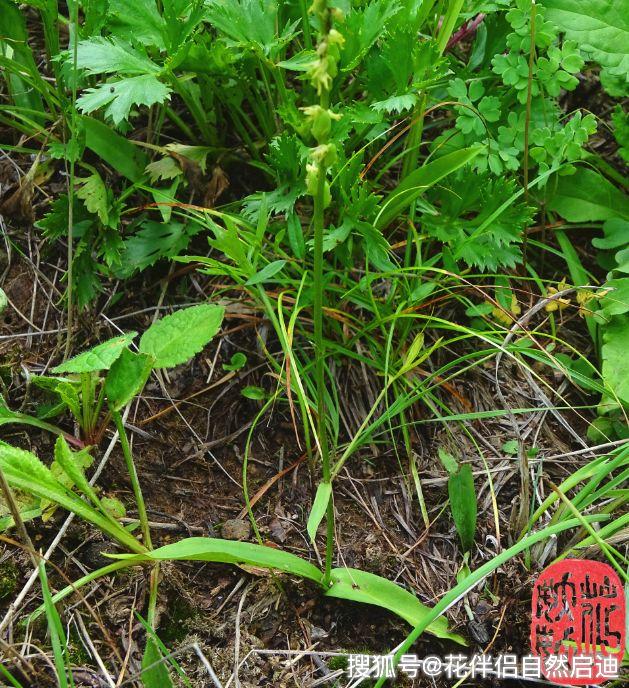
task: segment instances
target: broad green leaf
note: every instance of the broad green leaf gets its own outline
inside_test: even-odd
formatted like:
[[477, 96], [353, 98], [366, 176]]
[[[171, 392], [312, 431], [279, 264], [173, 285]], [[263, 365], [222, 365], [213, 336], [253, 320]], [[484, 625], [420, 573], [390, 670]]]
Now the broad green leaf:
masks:
[[397, 3], [386, 0], [371, 0], [371, 2], [361, 3], [361, 7], [352, 6], [352, 10], [347, 15], [344, 22], [343, 31], [344, 42], [341, 54], [341, 67], [345, 72], [355, 68], [367, 53], [376, 40], [383, 35], [387, 22], [401, 10], [402, 3]]
[[619, 217], [629, 220], [629, 198], [599, 173], [589, 168], [580, 167], [574, 175], [558, 177], [556, 190], [549, 201], [548, 207], [559, 214], [570, 222], [587, 222], [604, 221]]
[[418, 96], [414, 93], [409, 93], [396, 96], [392, 96], [384, 100], [372, 103], [371, 107], [377, 112], [394, 113], [401, 114], [403, 111], [411, 109], [417, 104]]
[[404, 358], [404, 367], [410, 366], [414, 367], [418, 364], [416, 362], [420, 356], [420, 352], [424, 347], [424, 335], [422, 331], [416, 335], [408, 349]]
[[169, 180], [178, 178], [183, 175], [183, 170], [177, 161], [169, 155], [157, 159], [146, 166], [145, 172], [149, 175], [150, 181], [154, 183], [159, 180]]
[[[31, 520], [41, 515], [41, 500], [31, 494], [22, 492], [21, 490], [12, 489], [13, 500], [23, 520]], [[7, 529], [15, 525], [12, 515], [12, 510], [10, 506], [7, 502], [4, 493], [0, 490], [0, 532], [4, 532]]]
[[8, 298], [5, 292], [1, 287], [0, 289], [0, 315], [3, 313], [6, 308], [8, 304]]
[[295, 212], [289, 212], [286, 217], [287, 223], [287, 237], [294, 257], [302, 261], [306, 254], [306, 249], [303, 231], [299, 217]]
[[275, 65], [278, 67], [293, 71], [306, 72], [310, 70], [316, 59], [316, 52], [313, 50], [303, 50], [286, 60], [280, 61]]
[[134, 183], [138, 181], [143, 175], [147, 160], [144, 152], [130, 141], [116, 133], [111, 127], [100, 121], [87, 116], [78, 117], [79, 125], [85, 132], [85, 145], [116, 171]]
[[114, 497], [101, 497], [100, 500], [101, 505], [104, 510], [116, 519], [122, 518], [126, 516], [126, 509], [123, 503], [118, 499]]
[[509, 440], [502, 445], [502, 450], [507, 454], [513, 456], [517, 455], [519, 450], [519, 444], [518, 440], [513, 439]]
[[448, 175], [474, 159], [483, 149], [482, 147], [474, 146], [449, 153], [427, 164], [408, 175], [393, 191], [388, 194], [381, 204], [381, 210], [374, 223], [377, 229], [385, 228], [416, 199], [420, 196], [429, 188]]
[[541, 0], [546, 9], [545, 18], [557, 25], [567, 38], [576, 41], [580, 49], [614, 75], [622, 77], [626, 82], [629, 76], [629, 2], [625, 0]]
[[592, 245], [600, 249], [615, 249], [629, 245], [629, 220], [614, 217], [606, 221], [603, 226], [603, 238], [592, 238]]
[[153, 367], [158, 368], [176, 366], [186, 362], [203, 349], [219, 330], [224, 314], [224, 307], [211, 304], [202, 304], [180, 310], [157, 321], [142, 335], [139, 347], [140, 352], [154, 357]]
[[[42, 513], [41, 508], [38, 507], [29, 509], [20, 510], [20, 516], [23, 522], [28, 522], [40, 517]], [[12, 516], [2, 516], [0, 519], [0, 533], [5, 532], [16, 525]]]
[[448, 490], [451, 510], [456, 529], [459, 535], [464, 551], [469, 551], [473, 544], [476, 527], [477, 511], [477, 504], [472, 470], [469, 464], [461, 464], [456, 472], [450, 474], [448, 482]]
[[124, 349], [131, 343], [137, 332], [131, 332], [113, 338], [84, 352], [61, 364], [52, 369], [52, 373], [73, 373], [77, 374], [109, 369], [114, 362], [121, 354]]
[[79, 419], [81, 416], [81, 406], [77, 388], [70, 382], [60, 381], [55, 391], [59, 396], [62, 401], [68, 408], [75, 419]]
[[283, 269], [283, 268], [287, 261], [285, 260], [277, 260], [268, 264], [249, 279], [246, 283], [246, 285], [250, 286], [266, 282]]
[[198, 229], [198, 225], [191, 223], [186, 224], [174, 221], [164, 222], [145, 220], [133, 235], [124, 241], [121, 257], [121, 265], [115, 269], [116, 276], [126, 278], [138, 270], [142, 270], [165, 257], [174, 257], [187, 246], [192, 236]]
[[[416, 626], [430, 613], [431, 609], [422, 603], [410, 592], [398, 585], [384, 578], [368, 572], [349, 568], [332, 569], [331, 576], [331, 587], [325, 592], [326, 596], [349, 600], [373, 605], [385, 608], [402, 618], [412, 626]], [[447, 619], [443, 617], [439, 617], [428, 626], [427, 631], [440, 638], [446, 638], [465, 646], [466, 640], [458, 634], [448, 632]]]
[[609, 280], [603, 285], [606, 292], [599, 301], [600, 308], [596, 313], [606, 320], [613, 316], [625, 314], [629, 311], [629, 277], [623, 277]]
[[109, 218], [108, 213], [108, 197], [107, 190], [99, 173], [95, 172], [90, 176], [82, 180], [77, 180], [80, 185], [77, 189], [76, 196], [83, 200], [88, 211], [97, 215], [103, 224], [107, 224]]
[[125, 348], [119, 357], [112, 365], [105, 378], [105, 392], [110, 406], [113, 411], [119, 411], [141, 391], [144, 386], [153, 366], [153, 357], [146, 354], [136, 354]]
[[144, 688], [171, 688], [173, 685], [167, 663], [162, 657], [161, 653], [154, 639], [149, 636], [146, 641], [146, 647], [142, 658], [141, 667], [141, 678]]
[[167, 561], [171, 560], [196, 561], [205, 561], [240, 565], [244, 564], [282, 571], [320, 583], [322, 575], [318, 568], [296, 555], [269, 547], [251, 543], [225, 540], [212, 538], [192, 537], [156, 549], [141, 555], [109, 555], [113, 558], [139, 561]]
[[318, 528], [325, 514], [332, 495], [332, 484], [329, 482], [321, 482], [318, 486], [314, 502], [307, 523], [307, 531], [312, 542], [316, 541], [315, 540]]
[[605, 384], [609, 386], [616, 397], [629, 406], [629, 313], [613, 317], [603, 330], [603, 345], [601, 350], [602, 364], [602, 374]]

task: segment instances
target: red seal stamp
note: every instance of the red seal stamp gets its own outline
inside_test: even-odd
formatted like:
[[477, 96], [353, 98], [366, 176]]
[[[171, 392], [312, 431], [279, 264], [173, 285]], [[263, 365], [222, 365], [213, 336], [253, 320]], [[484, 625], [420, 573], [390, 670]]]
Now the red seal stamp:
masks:
[[624, 651], [625, 633], [625, 602], [623, 586], [619, 577], [611, 566], [596, 561], [567, 559], [551, 565], [541, 573], [534, 585], [532, 600], [531, 647], [533, 653], [541, 658], [542, 673], [555, 684], [575, 686], [600, 683], [616, 677]]

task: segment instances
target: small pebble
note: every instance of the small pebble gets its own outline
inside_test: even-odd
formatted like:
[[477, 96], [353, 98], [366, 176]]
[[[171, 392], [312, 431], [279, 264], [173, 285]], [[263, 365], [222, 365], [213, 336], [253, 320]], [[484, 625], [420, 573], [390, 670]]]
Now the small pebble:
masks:
[[221, 530], [222, 537], [229, 540], [246, 540], [250, 537], [251, 531], [250, 523], [248, 520], [236, 519], [229, 519], [223, 523]]

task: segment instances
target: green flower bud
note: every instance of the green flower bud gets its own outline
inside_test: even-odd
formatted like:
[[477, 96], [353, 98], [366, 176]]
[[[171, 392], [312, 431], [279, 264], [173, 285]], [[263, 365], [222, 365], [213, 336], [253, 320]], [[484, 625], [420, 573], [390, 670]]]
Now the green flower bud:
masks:
[[334, 21], [339, 23], [343, 23], [345, 20], [345, 16], [342, 10], [338, 8], [331, 8], [331, 14]]
[[310, 79], [319, 96], [324, 91], [330, 91], [332, 84], [332, 78], [329, 73], [329, 63], [327, 56], [318, 58], [309, 72]]
[[337, 159], [337, 153], [336, 146], [331, 143], [320, 145], [310, 150], [310, 158], [319, 165], [329, 167], [335, 163]]
[[309, 163], [306, 168], [306, 181], [307, 193], [312, 196], [315, 196], [317, 192], [318, 182], [319, 169], [319, 165], [311, 163]]
[[303, 109], [309, 121], [312, 134], [318, 143], [324, 142], [328, 138], [331, 128], [331, 119], [329, 110], [326, 110], [317, 104]]

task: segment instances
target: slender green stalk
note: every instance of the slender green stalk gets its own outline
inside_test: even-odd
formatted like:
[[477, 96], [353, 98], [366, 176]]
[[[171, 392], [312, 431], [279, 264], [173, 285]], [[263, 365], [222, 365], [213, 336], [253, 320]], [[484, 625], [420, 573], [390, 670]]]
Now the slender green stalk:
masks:
[[192, 130], [183, 120], [171, 107], [166, 105], [164, 107], [164, 111], [166, 115], [182, 132], [189, 140], [193, 141], [195, 140], [195, 136]]
[[14, 522], [14, 525], [22, 540], [25, 547], [28, 551], [32, 561], [36, 568], [39, 565], [39, 561], [35, 555], [36, 551], [23, 521], [19, 508], [9, 484], [3, 471], [0, 469], [0, 490], [8, 507]]
[[151, 569], [149, 587], [149, 598], [147, 614], [147, 621], [152, 629], [156, 629], [156, 613], [158, 596], [158, 592], [160, 572], [160, 565], [158, 561]]
[[[66, 359], [70, 356], [73, 331], [73, 259], [74, 255], [73, 248], [74, 234], [73, 229], [74, 215], [73, 211], [75, 178], [75, 164], [76, 152], [71, 150], [69, 161], [68, 204], [67, 258], [67, 331], [64, 355]], [[71, 121], [71, 141], [76, 140], [77, 130], [77, 111], [76, 107], [77, 93], [78, 35], [78, 0], [74, 0], [72, 24], [74, 28], [73, 35], [73, 55]]]
[[67, 688], [75, 685], [73, 680], [71, 668], [66, 666], [66, 658], [67, 642], [61, 620], [57, 611], [52, 601], [52, 597], [48, 583], [44, 560], [39, 561], [38, 568], [47, 620], [47, 624], [52, 648], [56, 675], [59, 688]]
[[93, 392], [94, 394], [92, 373], [81, 373], [81, 397], [82, 413], [83, 417], [82, 420], [84, 436], [89, 439], [91, 438], [93, 427]]
[[[324, 166], [320, 166], [318, 177], [317, 191], [314, 202], [314, 342], [316, 362], [315, 367], [315, 378], [317, 393], [317, 433], [322, 463], [322, 477], [324, 482], [330, 482], [331, 478], [330, 461], [326, 425], [325, 348], [325, 344], [323, 336], [323, 302], [324, 298], [323, 267], [324, 202], [326, 175]], [[329, 499], [326, 514], [326, 531], [325, 582], [329, 581], [332, 564], [334, 540], [334, 511], [333, 500]]]
[[418, 160], [419, 152], [423, 131], [424, 120], [426, 101], [426, 96], [423, 92], [412, 114], [412, 121], [407, 140], [402, 169], [402, 179], [406, 178], [410, 173], [416, 169]]
[[[405, 154], [402, 171], [402, 180], [417, 168], [419, 153], [423, 130], [426, 104], [426, 95], [423, 91], [412, 115], [412, 120], [405, 148]], [[437, 45], [439, 56], [444, 53], [463, 5], [463, 0], [455, 0], [448, 5], [448, 9], [445, 15], [437, 36]], [[433, 3], [427, 2], [427, 12], [420, 12], [417, 19], [421, 22], [417, 27], [418, 32]], [[411, 213], [414, 207], [413, 203]]]
[[302, 30], [304, 41], [304, 46], [307, 50], [312, 49], [312, 40], [310, 26], [310, 20], [308, 14], [308, 8], [306, 4], [306, 0], [299, 0], [299, 2], [302, 18]]
[[92, 431], [96, 425], [102, 409], [105, 399], [105, 390], [104, 385], [101, 385], [98, 396], [95, 406], [93, 410], [92, 419]]
[[[192, 116], [202, 136], [205, 143], [214, 144], [212, 133], [207, 121], [207, 116], [200, 105], [186, 87], [186, 83], [180, 80], [173, 72], [168, 72], [168, 78], [170, 83], [176, 93], [181, 97]], [[179, 122], [173, 120], [181, 129], [181, 124], [185, 124], [180, 118]], [[170, 111], [169, 115], [171, 118], [175, 111]]]
[[23, 688], [22, 684], [18, 682], [4, 666], [1, 662], [0, 664], [0, 674], [15, 688]]
[[139, 481], [130, 446], [122, 418], [119, 411], [114, 411], [112, 414], [119, 436], [132, 487], [138, 510], [138, 513], [144, 544], [148, 549], [152, 549], [152, 544], [147, 513]]
[[[329, 110], [330, 92], [331, 83], [336, 71], [335, 49], [331, 49], [333, 42], [339, 40], [338, 32], [332, 32], [332, 11], [325, 0], [315, 0], [312, 9], [319, 22], [319, 37], [317, 49], [318, 61], [317, 66], [311, 73], [312, 81], [319, 95], [319, 104], [312, 109], [312, 132], [319, 146], [314, 149], [312, 170], [316, 174], [313, 197], [314, 262], [313, 271], [314, 292], [313, 307], [315, 364], [315, 380], [317, 400], [317, 434], [322, 465], [322, 478], [325, 483], [331, 482], [331, 471], [326, 422], [327, 414], [325, 375], [325, 344], [323, 334], [323, 310], [325, 295], [323, 272], [323, 241], [325, 226], [326, 197], [329, 193], [326, 180], [328, 159], [332, 147], [328, 146], [332, 115]], [[329, 584], [334, 550], [334, 504], [331, 496], [326, 507], [326, 543], [324, 585]]]

